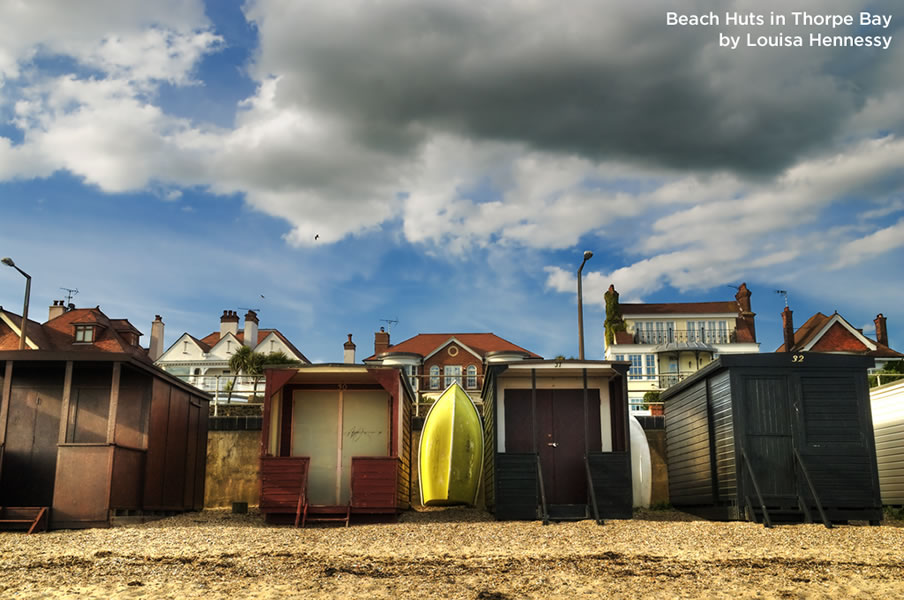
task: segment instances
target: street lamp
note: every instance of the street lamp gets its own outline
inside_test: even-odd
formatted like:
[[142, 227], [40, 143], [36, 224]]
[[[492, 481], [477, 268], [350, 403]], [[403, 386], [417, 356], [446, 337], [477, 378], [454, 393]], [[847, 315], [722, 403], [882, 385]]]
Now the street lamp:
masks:
[[584, 361], [584, 336], [583, 321], [582, 298], [582, 270], [587, 261], [594, 255], [591, 251], [585, 251], [583, 255], [583, 261], [577, 271], [578, 308], [579, 342], [579, 359]]
[[30, 293], [31, 276], [18, 267], [10, 257], [3, 257], [0, 261], [4, 264], [15, 269], [26, 278], [26, 283], [24, 303], [21, 326], [20, 335], [19, 350], [25, 350], [26, 330]]

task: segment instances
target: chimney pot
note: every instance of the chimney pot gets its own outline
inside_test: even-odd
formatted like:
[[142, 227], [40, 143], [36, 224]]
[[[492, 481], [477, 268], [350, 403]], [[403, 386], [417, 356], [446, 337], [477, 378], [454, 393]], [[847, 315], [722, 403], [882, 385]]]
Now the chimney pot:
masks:
[[888, 335], [887, 330], [886, 319], [881, 312], [877, 316], [874, 321], [876, 332], [876, 341], [885, 346], [889, 345]]
[[374, 354], [377, 355], [386, 351], [387, 351], [390, 345], [390, 334], [381, 327], [379, 332], [375, 332], [374, 343]]
[[163, 353], [164, 331], [164, 324], [160, 315], [155, 315], [155, 319], [151, 325], [150, 341], [149, 346], [148, 355], [151, 361], [156, 361]]
[[352, 334], [348, 333], [348, 339], [344, 345], [344, 364], [355, 364], [355, 356], [356, 346], [352, 340]]
[[49, 309], [48, 316], [48, 320], [52, 320], [58, 317], [66, 312], [66, 308], [62, 300], [55, 300], [52, 305]]
[[229, 333], [237, 336], [238, 330], [238, 325], [239, 319], [235, 311], [228, 310], [224, 310], [220, 320], [220, 340]]
[[782, 313], [783, 326], [784, 346], [786, 352], [792, 352], [794, 344], [794, 329], [792, 316], [793, 312], [786, 306]]

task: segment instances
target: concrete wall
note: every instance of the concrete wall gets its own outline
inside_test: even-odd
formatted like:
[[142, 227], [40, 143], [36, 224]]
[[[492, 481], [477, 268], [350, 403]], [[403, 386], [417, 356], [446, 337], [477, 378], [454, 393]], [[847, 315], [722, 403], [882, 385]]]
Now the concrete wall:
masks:
[[260, 431], [208, 431], [207, 469], [204, 506], [207, 508], [231, 506], [231, 502], [246, 502], [250, 505], [257, 505], [259, 501], [259, 484], [258, 480]]
[[664, 429], [656, 429], [654, 430], [645, 430], [646, 435], [650, 450], [652, 482], [651, 505], [664, 504], [669, 502], [668, 472], [668, 468], [666, 460], [666, 438]]

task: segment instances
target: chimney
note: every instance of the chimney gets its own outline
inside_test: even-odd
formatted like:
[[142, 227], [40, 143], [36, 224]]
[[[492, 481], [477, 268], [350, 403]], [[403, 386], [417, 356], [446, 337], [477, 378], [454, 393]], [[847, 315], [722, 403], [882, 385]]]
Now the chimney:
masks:
[[377, 355], [386, 351], [390, 345], [390, 334], [381, 327], [379, 332], [375, 332], [374, 345], [374, 354]]
[[235, 312], [230, 310], [224, 310], [220, 320], [220, 340], [227, 334], [230, 333], [237, 336], [239, 318]]
[[63, 300], [54, 300], [52, 305], [49, 309], [49, 313], [48, 320], [52, 320], [60, 316], [66, 312], [66, 307]]
[[880, 312], [874, 320], [875, 328], [876, 341], [885, 346], [889, 345], [886, 323], [886, 319]]
[[151, 361], [156, 361], [163, 354], [164, 328], [164, 324], [160, 315], [155, 315], [155, 319], [152, 323], [151, 327], [150, 340], [148, 355]]
[[352, 341], [352, 335], [353, 334], [349, 333], [347, 342], [345, 342], [344, 347], [344, 364], [355, 364], [355, 355], [356, 345]]
[[792, 316], [793, 311], [792, 311], [786, 306], [783, 311], [782, 315], [784, 338], [784, 346], [786, 352], [792, 352], [794, 344], [794, 330]]
[[257, 346], [258, 330], [259, 319], [254, 311], [250, 310], [245, 314], [243, 344], [253, 349], [253, 348]]
[[745, 283], [741, 283], [735, 296], [739, 308], [738, 325], [741, 325], [744, 332], [736, 334], [739, 341], [756, 343], [755, 320], [755, 314], [752, 310], [751, 302], [750, 298], [752, 294]]

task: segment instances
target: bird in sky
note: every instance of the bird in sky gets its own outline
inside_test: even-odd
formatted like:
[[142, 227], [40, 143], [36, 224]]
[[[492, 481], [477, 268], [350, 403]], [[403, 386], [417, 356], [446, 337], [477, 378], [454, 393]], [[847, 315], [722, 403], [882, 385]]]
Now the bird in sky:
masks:
[[318, 240], [319, 238], [319, 234], [315, 234], [314, 239], [314, 240]]

